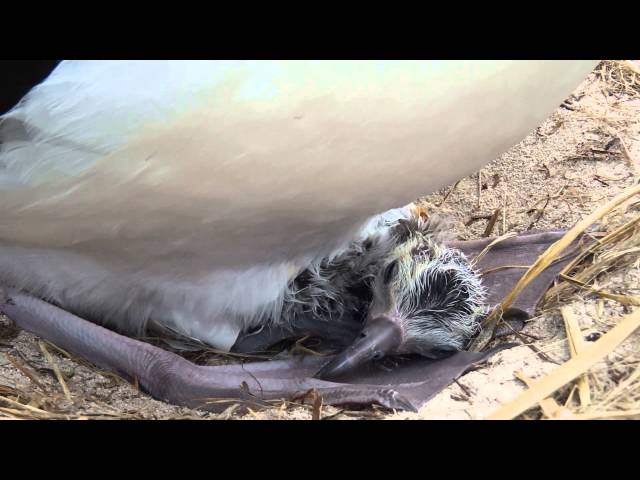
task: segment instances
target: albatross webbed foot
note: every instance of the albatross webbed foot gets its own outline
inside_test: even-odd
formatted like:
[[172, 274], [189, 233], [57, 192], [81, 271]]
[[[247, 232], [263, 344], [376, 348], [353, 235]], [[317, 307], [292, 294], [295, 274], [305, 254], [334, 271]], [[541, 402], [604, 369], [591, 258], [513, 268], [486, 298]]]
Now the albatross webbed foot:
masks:
[[415, 406], [395, 389], [379, 385], [357, 385], [334, 383], [311, 378], [324, 359], [308, 358], [301, 362], [279, 361], [219, 366], [198, 366], [177, 355], [146, 343], [126, 337], [87, 321], [53, 305], [20, 291], [0, 288], [0, 311], [8, 316], [20, 327], [46, 339], [104, 368], [115, 371], [131, 379], [136, 378], [143, 389], [155, 398], [175, 404], [221, 412], [232, 401], [243, 401], [261, 405], [270, 400], [290, 399], [314, 388], [323, 398], [325, 404], [367, 404], [376, 403], [388, 408], [415, 410]]

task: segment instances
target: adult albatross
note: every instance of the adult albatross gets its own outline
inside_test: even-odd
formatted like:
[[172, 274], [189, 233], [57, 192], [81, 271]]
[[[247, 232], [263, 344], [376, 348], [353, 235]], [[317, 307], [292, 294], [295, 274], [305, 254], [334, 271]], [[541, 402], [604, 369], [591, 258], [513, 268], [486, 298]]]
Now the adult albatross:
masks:
[[595, 61], [64, 61], [1, 120], [0, 129], [0, 283], [15, 292], [25, 292], [92, 321], [130, 335], [140, 335], [151, 325], [165, 327], [223, 350], [230, 350], [242, 332], [287, 321], [282, 312], [293, 281], [303, 272], [342, 254], [352, 245], [407, 214], [406, 208], [389, 211], [472, 173], [522, 138], [545, 118], [570, 93], [595, 65]]

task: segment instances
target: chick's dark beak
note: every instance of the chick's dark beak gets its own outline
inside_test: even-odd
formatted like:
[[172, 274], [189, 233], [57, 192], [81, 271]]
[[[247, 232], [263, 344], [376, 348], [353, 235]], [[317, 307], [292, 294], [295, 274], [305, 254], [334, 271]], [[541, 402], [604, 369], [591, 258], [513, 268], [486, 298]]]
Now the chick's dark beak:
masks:
[[382, 316], [373, 319], [368, 322], [359, 336], [353, 344], [326, 364], [316, 373], [315, 378], [326, 380], [334, 379], [342, 376], [375, 359], [379, 359], [393, 352], [402, 344], [402, 331], [400, 325], [388, 317]]

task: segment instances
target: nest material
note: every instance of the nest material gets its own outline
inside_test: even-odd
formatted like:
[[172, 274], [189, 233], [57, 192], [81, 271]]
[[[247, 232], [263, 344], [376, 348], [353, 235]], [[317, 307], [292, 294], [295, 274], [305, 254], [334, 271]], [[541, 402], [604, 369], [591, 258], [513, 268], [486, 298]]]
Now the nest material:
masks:
[[609, 92], [615, 95], [623, 95], [631, 97], [640, 97], [640, 62], [629, 60], [608, 60], [600, 63], [596, 69], [596, 72], [601, 81], [605, 83]]
[[[637, 346], [640, 339], [640, 310], [633, 307], [640, 306], [640, 297], [635, 293], [621, 289], [615, 292], [607, 291], [597, 286], [599, 282], [605, 282], [607, 275], [617, 272], [640, 271], [640, 214], [636, 214], [633, 218], [593, 243], [562, 273], [556, 286], [548, 291], [545, 299], [547, 310], [560, 308], [566, 332], [566, 342], [571, 353], [572, 360], [563, 365], [568, 372], [553, 371], [545, 377], [535, 381], [519, 376], [531, 389], [489, 418], [512, 418], [518, 414], [518, 408], [525, 408], [527, 401], [538, 405], [519, 418], [586, 419], [640, 418], [640, 350]], [[572, 309], [577, 304], [585, 304], [590, 300], [600, 302], [609, 301], [618, 303], [627, 314], [623, 317], [614, 318], [602, 323], [596, 335], [580, 328], [578, 317]], [[611, 349], [597, 352], [586, 339], [597, 342], [611, 335]], [[557, 392], [551, 396], [543, 395], [545, 389], [553, 388], [550, 393]], [[563, 373], [572, 377], [567, 381], [559, 380]], [[532, 401], [537, 389], [539, 394], [537, 401]], [[557, 381], [553, 387], [549, 386], [552, 381]], [[618, 332], [623, 326], [627, 331]]]

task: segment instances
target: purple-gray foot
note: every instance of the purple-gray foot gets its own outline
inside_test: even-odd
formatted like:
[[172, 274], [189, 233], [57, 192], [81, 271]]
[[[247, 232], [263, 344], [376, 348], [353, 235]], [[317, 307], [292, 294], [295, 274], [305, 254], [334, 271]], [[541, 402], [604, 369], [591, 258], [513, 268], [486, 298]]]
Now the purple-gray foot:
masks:
[[115, 371], [130, 379], [136, 379], [141, 387], [153, 397], [174, 404], [222, 412], [231, 402], [243, 401], [254, 404], [264, 404], [272, 400], [290, 399], [314, 388], [321, 395], [325, 404], [356, 404], [363, 405], [375, 403], [390, 408], [415, 410], [414, 406], [394, 389], [376, 385], [354, 385], [333, 383], [310, 378], [325, 359], [309, 358], [302, 362], [279, 361], [221, 366], [198, 366], [177, 355], [146, 343], [123, 336], [87, 321], [64, 310], [25, 293], [10, 289], [0, 289], [0, 311], [13, 320], [18, 326], [39, 336], [104, 368]]
[[25, 293], [9, 289], [0, 289], [0, 311], [10, 317], [18, 326], [39, 336], [104, 368], [115, 371], [130, 379], [137, 379], [140, 386], [153, 397], [174, 404], [220, 412], [233, 403], [241, 402], [252, 405], [268, 405], [270, 401], [299, 398], [314, 388], [327, 405], [365, 406], [375, 404], [388, 408], [415, 411], [436, 394], [475, 365], [482, 363], [506, 345], [485, 353], [461, 352], [441, 361], [418, 358], [401, 362], [395, 370], [379, 368], [374, 364], [367, 365], [344, 378], [342, 383], [319, 380], [312, 377], [325, 362], [332, 358], [308, 356], [299, 360], [295, 359], [220, 366], [198, 366], [177, 355], [146, 343], [123, 336], [99, 326]]

